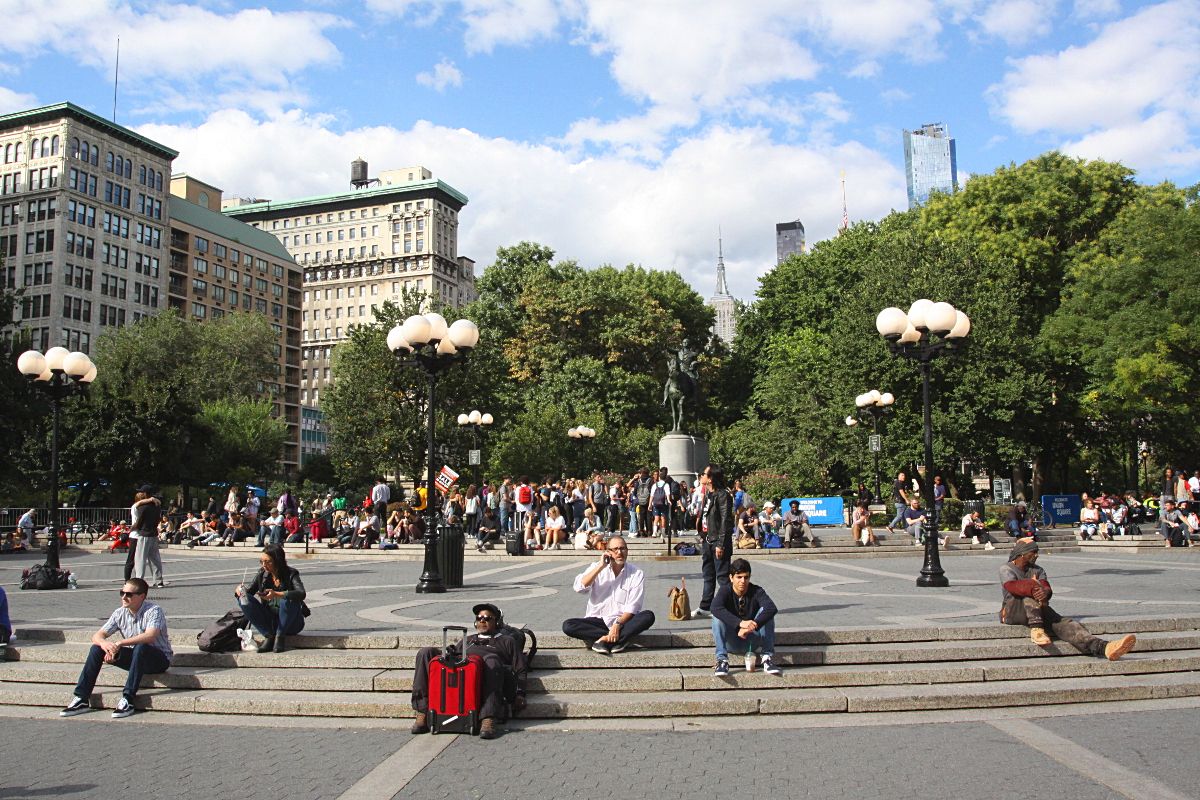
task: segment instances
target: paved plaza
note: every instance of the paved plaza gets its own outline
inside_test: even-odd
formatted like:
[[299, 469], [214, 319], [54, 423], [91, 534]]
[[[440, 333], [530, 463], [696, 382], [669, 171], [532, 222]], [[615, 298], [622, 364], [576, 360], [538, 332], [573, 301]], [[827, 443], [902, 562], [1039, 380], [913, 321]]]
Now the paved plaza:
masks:
[[[1164, 800], [1200, 796], [1200, 763], [1193, 756], [1200, 744], [1196, 697], [1132, 702], [927, 712], [594, 720], [531, 720], [516, 723], [496, 742], [453, 736], [409, 736], [407, 720], [223, 716], [150, 712], [114, 722], [102, 711], [64, 721], [47, 707], [0, 707], [7, 740], [0, 798], [108, 798], [133, 794], [215, 796], [267, 792], [302, 798], [589, 798], [615, 794], [668, 798], [740, 793], [757, 797], [1125, 798]], [[466, 564], [466, 588], [432, 596], [414, 594], [420, 562], [357, 558], [292, 561], [304, 576], [313, 613], [306, 632], [428, 631], [432, 642], [446, 623], [465, 624], [470, 605], [485, 599], [499, 602], [511, 622], [556, 633], [564, 616], [580, 614], [584, 603], [569, 586], [587, 560], [524, 559]], [[755, 562], [754, 578], [771, 592], [781, 609], [781, 629], [995, 622], [999, 596], [995, 575], [1005, 557], [993, 554], [944, 559], [950, 589], [919, 589], [914, 582], [922, 561], [916, 551], [911, 558]], [[1055, 588], [1057, 609], [1076, 617], [1174, 617], [1200, 614], [1200, 553], [1168, 551], [1137, 555], [1079, 553], [1047, 554], [1041, 559]], [[22, 592], [17, 587], [21, 568], [39, 560], [33, 554], [0, 560], [0, 581], [8, 592], [19, 643], [22, 626], [93, 628], [116, 606], [123, 558], [68, 551], [63, 563], [80, 577], [78, 591]], [[218, 556], [170, 549], [163, 552], [169, 586], [150, 595], [166, 609], [174, 632], [194, 631], [232, 606], [232, 589], [255, 565], [255, 553]], [[700, 592], [699, 560], [639, 562], [647, 573], [647, 605], [659, 616], [658, 630], [706, 629], [705, 621], [667, 622], [667, 590], [685, 576], [695, 601]]]

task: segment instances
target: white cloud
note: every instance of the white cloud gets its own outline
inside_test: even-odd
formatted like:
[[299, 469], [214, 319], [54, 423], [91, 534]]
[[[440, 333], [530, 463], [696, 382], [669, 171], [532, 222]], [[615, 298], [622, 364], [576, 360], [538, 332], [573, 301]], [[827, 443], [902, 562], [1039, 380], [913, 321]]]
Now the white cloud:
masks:
[[1157, 169], [1169, 168], [1194, 168], [1200, 165], [1200, 149], [1193, 142], [1188, 123], [1176, 112], [1164, 111], [1143, 120], [1102, 130], [1064, 144], [1062, 149], [1069, 154], [1090, 159], [1118, 160], [1128, 165]]
[[26, 93], [18, 92], [9, 88], [0, 86], [0, 114], [5, 114], [23, 110], [37, 106], [38, 103], [34, 95]]
[[[213, 80], [225, 91], [287, 89], [293, 75], [314, 65], [336, 63], [341, 55], [326, 33], [347, 23], [332, 14], [273, 10], [260, 8], [221, 13], [196, 5], [161, 3], [149, 9], [120, 0], [6, 0], [4, 37], [0, 39], [0, 51], [31, 58], [52, 50], [111, 76], [119, 36], [122, 43], [120, 65], [123, 82], [141, 81], [146, 94], [158, 94], [169, 80], [195, 86], [202, 77]], [[201, 101], [210, 104], [214, 98], [210, 89]], [[53, 35], [47, 35], [47, 20], [53, 20]]]
[[1056, 3], [1049, 0], [996, 0], [985, 9], [979, 20], [980, 27], [987, 35], [999, 38], [1011, 45], [1019, 45], [1049, 33]]
[[[1063, 145], [1074, 152], [1127, 161], [1134, 168], [1151, 168], [1187, 160], [1200, 125], [1200, 4], [1196, 0], [1178, 0], [1148, 7], [1127, 18], [1107, 24], [1090, 43], [1049, 55], [1036, 55], [1014, 61], [1002, 81], [988, 89], [996, 113], [1021, 133], [1045, 133], [1074, 139]], [[1159, 152], [1134, 144], [1139, 130], [1154, 138], [1169, 130], [1181, 137], [1173, 145]]]
[[454, 7], [459, 10], [465, 27], [464, 40], [468, 53], [490, 52], [498, 46], [525, 45], [553, 35], [563, 19], [572, 15], [573, 3], [566, 0], [448, 0], [366, 0], [367, 7], [378, 14], [403, 18], [422, 26], [431, 24]]
[[1078, 18], [1088, 20], [1099, 18], [1105, 18], [1114, 16], [1120, 12], [1120, 0], [1074, 0], [1073, 9], [1073, 15]]
[[905, 102], [911, 99], [911, 94], [903, 89], [897, 87], [893, 87], [880, 92], [880, 97], [886, 104], [891, 105]]
[[[833, 235], [842, 216], [839, 171], [845, 168], [852, 219], [877, 218], [905, 204], [904, 175], [878, 152], [854, 142], [829, 147], [773, 143], [767, 130], [711, 126], [685, 139], [654, 164], [614, 154], [586, 157], [552, 145], [524, 143], [421, 122], [405, 130], [384, 126], [333, 132], [329, 118], [294, 111], [262, 120], [235, 110], [215, 113], [198, 126], [144, 125], [139, 131], [182, 152], [174, 167], [224, 187], [227, 194], [277, 198], [305, 196], [348, 188], [348, 162], [360, 154], [378, 171], [399, 165], [388, 158], [423, 164], [471, 198], [461, 217], [460, 252], [488, 265], [497, 247], [531, 239], [555, 248], [562, 257], [578, 258], [583, 265], [641, 263], [649, 267], [679, 270], [705, 297], [713, 290], [716, 228], [723, 225], [731, 286], [737, 296], [752, 297], [759, 276], [774, 264], [774, 223], [801, 217], [812, 241]], [[514, 202], [513, 186], [521, 187], [521, 203]]]
[[430, 71], [418, 73], [415, 79], [418, 84], [433, 89], [438, 92], [443, 92], [447, 86], [462, 87], [462, 74], [452, 61], [443, 59]]

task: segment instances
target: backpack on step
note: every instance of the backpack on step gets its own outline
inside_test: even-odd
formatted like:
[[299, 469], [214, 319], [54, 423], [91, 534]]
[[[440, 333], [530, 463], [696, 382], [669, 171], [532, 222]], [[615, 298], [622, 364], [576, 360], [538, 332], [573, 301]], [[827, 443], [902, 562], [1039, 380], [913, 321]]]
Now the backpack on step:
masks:
[[239, 610], [231, 610], [216, 621], [206, 626], [197, 636], [197, 647], [203, 652], [233, 652], [241, 649], [242, 638], [239, 632], [248, 625], [245, 614]]

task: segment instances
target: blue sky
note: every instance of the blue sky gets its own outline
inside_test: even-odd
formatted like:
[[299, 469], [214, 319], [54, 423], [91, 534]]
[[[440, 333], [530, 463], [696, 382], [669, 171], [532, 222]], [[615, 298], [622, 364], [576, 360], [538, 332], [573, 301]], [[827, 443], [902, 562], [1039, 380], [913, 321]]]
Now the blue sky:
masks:
[[460, 252], [486, 265], [497, 247], [532, 238], [585, 265], [634, 263], [680, 270], [705, 296], [712, 291], [718, 226], [723, 232], [731, 289], [748, 300], [774, 260], [774, 223], [799, 217], [813, 242], [833, 235], [841, 217], [840, 173], [845, 172], [850, 219], [876, 219], [905, 204], [901, 130], [937, 120], [950, 126], [964, 177], [1056, 148], [1081, 157], [1119, 160], [1137, 170], [1142, 181], [1200, 182], [1200, 0], [1136, 3], [1125, 0], [639, 0], [383, 0], [250, 3], [95, 0], [4, 0], [7, 34], [0, 43], [0, 111], [68, 100], [109, 116], [116, 37], [122, 41], [118, 120], [182, 152], [174, 166], [223, 187], [227, 194], [279, 198], [346, 189], [349, 161], [361, 154], [375, 171], [420, 163], [471, 197], [461, 219]]

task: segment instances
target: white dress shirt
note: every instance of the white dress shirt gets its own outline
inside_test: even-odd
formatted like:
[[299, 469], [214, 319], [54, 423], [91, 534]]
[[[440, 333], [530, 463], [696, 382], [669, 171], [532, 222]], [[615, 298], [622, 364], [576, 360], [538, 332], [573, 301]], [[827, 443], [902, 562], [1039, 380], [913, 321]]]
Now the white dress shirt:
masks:
[[643, 571], [627, 562], [619, 576], [614, 574], [611, 567], [605, 567], [588, 587], [583, 585], [583, 577], [587, 571], [576, 576], [573, 586], [575, 592], [589, 594], [585, 616], [601, 618], [609, 627], [623, 614], [636, 614], [642, 610], [644, 590], [644, 575]]

